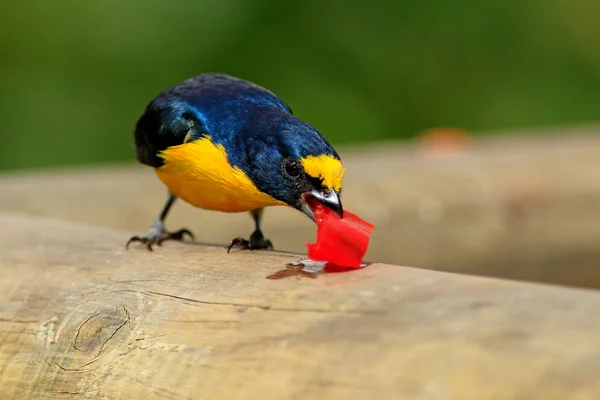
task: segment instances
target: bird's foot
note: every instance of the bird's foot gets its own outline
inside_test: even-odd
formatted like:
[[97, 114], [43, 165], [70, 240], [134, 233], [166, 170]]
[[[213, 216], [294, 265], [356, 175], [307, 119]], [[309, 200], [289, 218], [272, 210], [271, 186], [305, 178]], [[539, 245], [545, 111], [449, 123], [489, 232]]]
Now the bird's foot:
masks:
[[126, 250], [132, 242], [139, 242], [145, 245], [149, 251], [153, 251], [152, 245], [156, 244], [160, 246], [165, 240], [175, 240], [182, 241], [187, 234], [194, 242], [195, 239], [194, 234], [189, 230], [184, 228], [176, 231], [170, 232], [167, 231], [162, 224], [155, 224], [150, 230], [147, 236], [140, 237], [136, 235], [130, 238], [126, 244]]
[[272, 242], [264, 237], [261, 231], [256, 231], [251, 235], [249, 240], [240, 237], [233, 239], [230, 243], [227, 252], [228, 254], [233, 247], [237, 247], [243, 250], [254, 250], [265, 249], [272, 250], [273, 248]]

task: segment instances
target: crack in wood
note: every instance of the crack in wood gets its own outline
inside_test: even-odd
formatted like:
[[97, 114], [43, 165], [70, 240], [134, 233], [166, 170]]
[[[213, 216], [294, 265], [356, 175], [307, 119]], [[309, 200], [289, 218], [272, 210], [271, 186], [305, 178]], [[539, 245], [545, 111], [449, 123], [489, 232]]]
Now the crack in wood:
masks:
[[178, 300], [186, 301], [199, 304], [218, 305], [241, 307], [258, 308], [268, 310], [272, 306], [267, 306], [255, 304], [250, 304], [227, 302], [218, 302], [202, 300], [194, 299], [165, 293], [150, 291], [138, 291], [132, 290], [136, 292], [172, 298]]
[[152, 291], [142, 291], [130, 289], [124, 289], [123, 291], [138, 293], [143, 294], [160, 296], [197, 304], [216, 305], [253, 308], [269, 311], [296, 312], [308, 312], [332, 314], [342, 314], [365, 315], [373, 315], [384, 314], [385, 310], [337, 310], [314, 308], [292, 308], [276, 307], [269, 305], [249, 304], [245, 303], [227, 302], [222, 302], [194, 299], [176, 295]]

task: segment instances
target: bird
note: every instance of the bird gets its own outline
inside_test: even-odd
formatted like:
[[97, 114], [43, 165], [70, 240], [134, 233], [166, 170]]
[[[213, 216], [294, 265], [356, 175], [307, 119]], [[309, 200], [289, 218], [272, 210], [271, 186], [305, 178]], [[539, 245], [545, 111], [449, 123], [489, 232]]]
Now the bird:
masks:
[[126, 244], [127, 249], [132, 242], [140, 242], [149, 250], [167, 240], [184, 240], [186, 235], [194, 239], [193, 233], [187, 228], [169, 232], [165, 227], [165, 221], [175, 201], [179, 198], [197, 208], [228, 213], [249, 212], [256, 226], [249, 238], [235, 237], [229, 244], [227, 253], [235, 246], [243, 250], [273, 249], [273, 243], [264, 236], [261, 226], [265, 207], [284, 206], [300, 211], [316, 223], [313, 208], [317, 201], [343, 218], [341, 196], [345, 167], [334, 148], [316, 128], [294, 115], [290, 106], [277, 95], [253, 82], [222, 73], [204, 73], [185, 80], [161, 92], [152, 99], [135, 125], [134, 138], [136, 157], [139, 162], [153, 168], [160, 181], [166, 186], [168, 193], [167, 200], [146, 236], [132, 236]]

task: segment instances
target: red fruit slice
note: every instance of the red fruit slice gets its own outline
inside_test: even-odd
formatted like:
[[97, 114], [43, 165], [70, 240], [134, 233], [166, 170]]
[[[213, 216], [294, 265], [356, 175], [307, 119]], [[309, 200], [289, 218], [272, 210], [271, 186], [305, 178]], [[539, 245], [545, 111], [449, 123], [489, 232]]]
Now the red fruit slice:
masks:
[[308, 252], [308, 256], [311, 260], [318, 261], [326, 261], [340, 266], [354, 268], [360, 268], [361, 263], [369, 245], [370, 236], [374, 228], [373, 225], [361, 219], [354, 214], [344, 210], [344, 218], [340, 218], [336, 213], [321, 203], [315, 200], [310, 205], [313, 211], [317, 225], [317, 240], [315, 244], [307, 243]]

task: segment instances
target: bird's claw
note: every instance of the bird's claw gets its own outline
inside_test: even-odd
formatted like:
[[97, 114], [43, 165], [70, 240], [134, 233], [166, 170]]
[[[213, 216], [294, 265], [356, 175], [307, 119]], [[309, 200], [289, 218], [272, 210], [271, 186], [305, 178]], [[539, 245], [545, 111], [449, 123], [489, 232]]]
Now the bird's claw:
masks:
[[153, 251], [152, 245], [156, 244], [161, 246], [164, 241], [169, 240], [175, 240], [182, 241], [187, 234], [193, 242], [195, 239], [195, 235], [189, 230], [184, 228], [177, 231], [172, 232], [162, 231], [155, 233], [151, 231], [147, 236], [141, 237], [137, 235], [131, 237], [127, 242], [125, 246], [127, 250], [132, 242], [140, 242], [146, 245], [146, 247], [149, 251]]
[[232, 240], [228, 247], [227, 252], [228, 254], [233, 247], [238, 247], [242, 250], [256, 250], [263, 249], [272, 250], [273, 248], [272, 242], [268, 239], [261, 238], [260, 240], [252, 240], [253, 238], [249, 240], [239, 237]]

